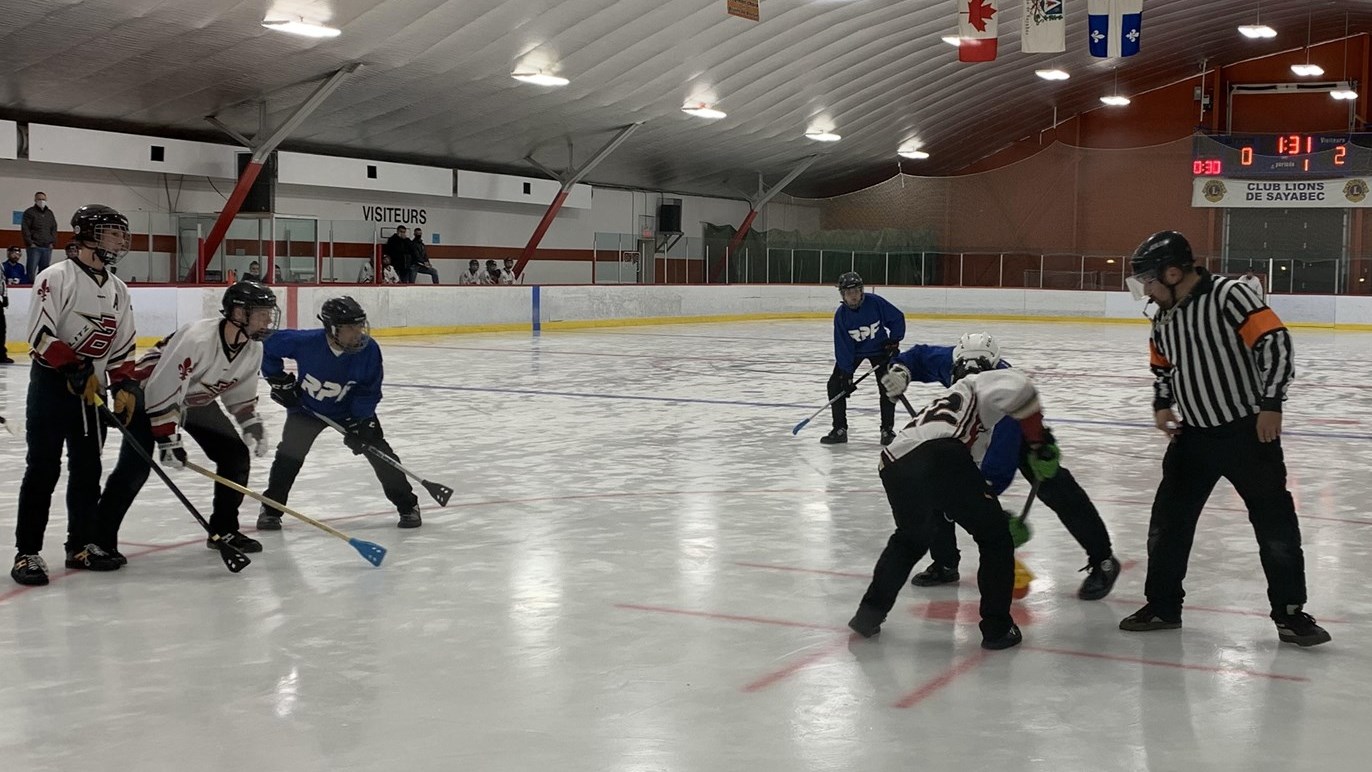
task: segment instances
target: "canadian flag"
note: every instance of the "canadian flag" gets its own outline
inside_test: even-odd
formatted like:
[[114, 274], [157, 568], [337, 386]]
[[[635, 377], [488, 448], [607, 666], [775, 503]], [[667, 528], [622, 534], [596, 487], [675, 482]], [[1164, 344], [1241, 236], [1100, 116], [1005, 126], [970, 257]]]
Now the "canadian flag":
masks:
[[958, 8], [959, 60], [963, 62], [982, 62], [995, 60], [997, 52], [997, 24], [998, 0], [957, 0]]
[[1102, 58], [1133, 56], [1140, 51], [1142, 0], [1088, 0], [1089, 49], [1092, 56]]

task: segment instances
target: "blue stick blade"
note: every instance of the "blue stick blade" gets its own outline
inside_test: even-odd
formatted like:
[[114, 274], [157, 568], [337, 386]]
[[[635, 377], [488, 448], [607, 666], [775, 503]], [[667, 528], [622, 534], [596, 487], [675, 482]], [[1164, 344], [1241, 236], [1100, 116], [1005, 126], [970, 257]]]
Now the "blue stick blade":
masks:
[[803, 420], [794, 427], [792, 432], [793, 436], [798, 434], [798, 432], [802, 429], [812, 420], [807, 418]]
[[374, 566], [380, 566], [387, 553], [386, 549], [378, 544], [353, 537], [349, 539], [348, 543], [352, 546], [367, 560]]

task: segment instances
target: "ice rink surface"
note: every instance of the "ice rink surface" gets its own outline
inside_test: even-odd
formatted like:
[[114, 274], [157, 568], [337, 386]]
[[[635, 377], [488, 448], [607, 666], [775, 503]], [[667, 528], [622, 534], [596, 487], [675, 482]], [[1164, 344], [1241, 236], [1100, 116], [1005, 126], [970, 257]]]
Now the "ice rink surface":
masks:
[[[390, 441], [410, 467], [458, 490], [446, 510], [421, 495], [425, 526], [402, 532], [367, 464], [324, 433], [294, 488], [291, 505], [391, 550], [383, 568], [373, 568], [344, 543], [290, 518], [241, 575], [228, 574], [193, 521], [153, 477], [126, 519], [123, 549], [132, 562], [114, 574], [72, 574], [61, 569], [64, 514], [60, 489], [44, 552], [54, 577], [48, 588], [0, 587], [0, 768], [7, 770], [670, 770], [674, 772], [955, 769], [1078, 770], [1362, 770], [1372, 746], [1364, 726], [1372, 678], [1369, 662], [1372, 426], [1372, 334], [1295, 330], [1298, 376], [1287, 403], [1284, 448], [1303, 529], [1312, 612], [1333, 635], [1333, 643], [1306, 650], [1277, 643], [1251, 528], [1236, 494], [1222, 482], [1202, 520], [1190, 566], [1184, 630], [1125, 634], [1115, 625], [1142, 604], [1147, 516], [1166, 440], [1152, 429], [1145, 326], [912, 320], [906, 342], [952, 343], [966, 330], [996, 333], [1007, 358], [1035, 377], [1067, 464], [1099, 505], [1126, 571], [1106, 601], [1076, 600], [1085, 555], [1045, 507], [1031, 517], [1037, 533], [1020, 555], [1039, 577], [1017, 609], [1026, 644], [1009, 652], [982, 652], [976, 627], [975, 547], [963, 533], [962, 586], [906, 590], [879, 638], [852, 642], [845, 627], [892, 524], [877, 475], [877, 393], [869, 380], [853, 400], [849, 445], [821, 447], [827, 413], [794, 438], [790, 428], [824, 402], [833, 327], [819, 320], [382, 340], [388, 377], [380, 414]], [[0, 476], [1, 530], [11, 535], [25, 446], [11, 437]], [[0, 413], [21, 424], [28, 367], [0, 369]], [[208, 512], [210, 483], [187, 470], [175, 476]], [[275, 437], [284, 418], [262, 387], [262, 410]], [[1019, 479], [1002, 501], [1018, 510], [1029, 486]], [[269, 459], [254, 462], [251, 486], [264, 489]], [[938, 390], [915, 385], [909, 396], [919, 406]], [[250, 534], [257, 507], [247, 502], [241, 516]], [[118, 437], [110, 437], [103, 458], [112, 468]]]

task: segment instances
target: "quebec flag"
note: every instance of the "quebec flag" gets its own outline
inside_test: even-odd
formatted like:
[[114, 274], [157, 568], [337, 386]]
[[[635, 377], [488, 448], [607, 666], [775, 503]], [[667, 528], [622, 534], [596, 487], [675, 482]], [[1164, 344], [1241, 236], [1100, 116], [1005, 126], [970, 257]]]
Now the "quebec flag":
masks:
[[1137, 54], [1140, 48], [1142, 4], [1144, 0], [1088, 0], [1089, 49], [1092, 56], [1103, 58], [1131, 56]]

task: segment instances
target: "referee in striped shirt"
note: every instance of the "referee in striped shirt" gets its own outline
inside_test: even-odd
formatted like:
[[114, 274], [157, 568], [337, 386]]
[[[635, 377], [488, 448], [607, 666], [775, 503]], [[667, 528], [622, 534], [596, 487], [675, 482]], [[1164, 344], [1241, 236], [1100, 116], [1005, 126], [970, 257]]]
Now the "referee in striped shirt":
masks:
[[1160, 307], [1153, 320], [1149, 362], [1155, 375], [1153, 406], [1156, 426], [1172, 438], [1163, 460], [1163, 475], [1154, 500], [1149, 527], [1146, 606], [1120, 622], [1122, 631], [1147, 631], [1180, 628], [1187, 564], [1199, 516], [1212, 490], [1221, 478], [1229, 480], [1245, 503], [1259, 544], [1260, 561], [1267, 579], [1271, 614], [1281, 641], [1310, 646], [1330, 641], [1330, 635], [1302, 610], [1307, 597], [1300, 531], [1293, 501], [1286, 485], [1286, 472], [1280, 440], [1283, 401], [1294, 372], [1292, 341], [1280, 319], [1246, 284], [1195, 267], [1192, 249], [1182, 234], [1166, 230], [1149, 237], [1134, 252], [1129, 284], [1137, 299], [1148, 297]]

